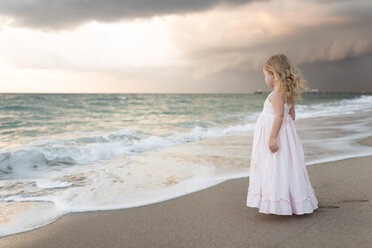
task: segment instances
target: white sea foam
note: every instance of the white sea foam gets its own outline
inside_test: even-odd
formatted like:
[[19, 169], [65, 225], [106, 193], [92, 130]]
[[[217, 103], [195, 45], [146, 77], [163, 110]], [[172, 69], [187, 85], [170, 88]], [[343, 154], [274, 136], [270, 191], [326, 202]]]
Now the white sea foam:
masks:
[[[0, 154], [0, 169], [6, 171], [11, 167], [11, 177], [15, 178], [38, 177], [40, 173], [49, 173], [50, 170], [59, 170], [60, 168], [70, 164], [75, 164], [84, 165], [107, 160], [120, 155], [127, 156], [138, 153], [154, 151], [169, 147], [186, 143], [199, 141], [205, 139], [213, 138], [229, 134], [253, 131], [254, 123], [247, 123], [245, 124], [211, 129], [207, 129], [196, 126], [190, 131], [184, 132], [180, 132], [167, 136], [157, 136], [151, 135], [146, 137], [132, 130], [121, 130], [110, 133], [98, 134], [94, 137], [80, 137], [72, 139], [62, 140], [51, 139], [35, 141], [16, 148], [10, 151], [2, 150]], [[137, 138], [128, 138], [129, 134]], [[118, 138], [120, 136], [126, 138]]]
[[349, 114], [368, 111], [372, 109], [372, 95], [361, 95], [360, 97], [352, 99], [344, 99], [337, 101], [325, 103], [306, 105], [296, 104], [296, 119], [311, 118], [325, 116], [336, 116], [342, 114]]
[[38, 188], [44, 189], [59, 188], [63, 188], [71, 185], [73, 183], [68, 182], [58, 181], [53, 181], [46, 179], [38, 179], [36, 183]]
[[[38, 202], [53, 203], [53, 207], [42, 205], [35, 206], [31, 209], [26, 209], [8, 223], [0, 224], [0, 237], [29, 230], [45, 225], [70, 212], [84, 212], [88, 211], [122, 209], [151, 204], [181, 196], [213, 186], [225, 180], [213, 177], [215, 169], [213, 165], [195, 163], [191, 164], [162, 157], [143, 155], [137, 157], [135, 163], [128, 164], [126, 160], [119, 157], [102, 164], [79, 166], [75, 168], [67, 168], [63, 171], [51, 173], [49, 177], [54, 179], [36, 179], [36, 185], [39, 189], [33, 188], [34, 180], [22, 180], [29, 186], [24, 188], [24, 194], [11, 194], [12, 190], [8, 191], [9, 195], [3, 195], [7, 192], [2, 191], [2, 199], [9, 204], [13, 202]], [[47, 215], [40, 217], [34, 213], [42, 212], [48, 208]], [[69, 184], [61, 182], [63, 180], [71, 180]], [[61, 187], [71, 186], [66, 189]]]

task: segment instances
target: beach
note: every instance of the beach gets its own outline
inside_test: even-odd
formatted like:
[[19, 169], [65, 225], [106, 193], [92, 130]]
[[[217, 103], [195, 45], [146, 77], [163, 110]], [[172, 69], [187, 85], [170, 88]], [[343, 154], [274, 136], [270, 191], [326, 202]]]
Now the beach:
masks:
[[[258, 209], [247, 207], [245, 203], [249, 178], [241, 178], [228, 180], [210, 188], [169, 200], [149, 205], [120, 210], [98, 211], [82, 213], [69, 213], [50, 224], [34, 230], [4, 237], [0, 239], [0, 247], [14, 248], [19, 247], [176, 247], [370, 247], [372, 240], [370, 234], [372, 230], [372, 181], [370, 176], [372, 172], [372, 156], [366, 156], [316, 164], [307, 167], [310, 179], [319, 203], [319, 208], [310, 214], [286, 216], [273, 215], [267, 216], [258, 212]], [[368, 146], [372, 146], [372, 137], [368, 137], [357, 143]]]
[[[372, 60], [372, 36], [370, 29], [372, 1], [286, 1], [83, 1], [7, 1], [0, 5], [1, 28], [0, 87], [0, 248], [85, 248], [159, 247], [163, 248], [308, 247], [372, 247], [372, 87], [368, 74]], [[257, 198], [250, 202], [250, 192]], [[311, 204], [304, 202], [310, 196]]]

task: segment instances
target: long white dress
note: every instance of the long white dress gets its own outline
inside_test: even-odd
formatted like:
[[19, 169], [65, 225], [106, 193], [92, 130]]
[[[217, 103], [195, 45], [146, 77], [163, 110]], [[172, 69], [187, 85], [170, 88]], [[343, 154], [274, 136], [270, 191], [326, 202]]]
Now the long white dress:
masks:
[[282, 125], [276, 139], [279, 149], [273, 154], [269, 148], [268, 140], [271, 130], [275, 114], [272, 104], [268, 98], [266, 98], [263, 109], [258, 118], [255, 125], [251, 157], [249, 183], [246, 206], [258, 208], [260, 213], [269, 213], [281, 215], [286, 215], [312, 213], [314, 209], [318, 208], [318, 202], [314, 194], [309, 178], [305, 163], [303, 148], [300, 140], [295, 128], [294, 121], [289, 113], [291, 105], [286, 102], [284, 106], [284, 115]]

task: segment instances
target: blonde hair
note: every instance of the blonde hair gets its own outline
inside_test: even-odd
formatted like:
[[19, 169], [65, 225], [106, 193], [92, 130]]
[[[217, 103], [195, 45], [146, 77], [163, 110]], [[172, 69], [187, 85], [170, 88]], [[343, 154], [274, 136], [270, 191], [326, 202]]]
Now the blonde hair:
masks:
[[281, 96], [286, 98], [288, 103], [293, 105], [297, 100], [301, 100], [300, 91], [309, 89], [305, 83], [307, 82], [303, 77], [299, 69], [293, 65], [287, 56], [283, 54], [275, 54], [271, 56], [264, 62], [263, 67], [266, 71], [270, 72], [274, 75], [275, 79], [276, 86]]

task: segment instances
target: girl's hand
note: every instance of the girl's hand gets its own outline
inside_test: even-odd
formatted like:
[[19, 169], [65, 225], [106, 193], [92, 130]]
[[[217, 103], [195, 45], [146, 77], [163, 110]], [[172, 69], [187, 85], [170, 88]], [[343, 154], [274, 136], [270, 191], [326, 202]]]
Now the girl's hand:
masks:
[[274, 153], [280, 148], [278, 146], [275, 138], [269, 138], [269, 143], [268, 141], [269, 148], [273, 154]]

